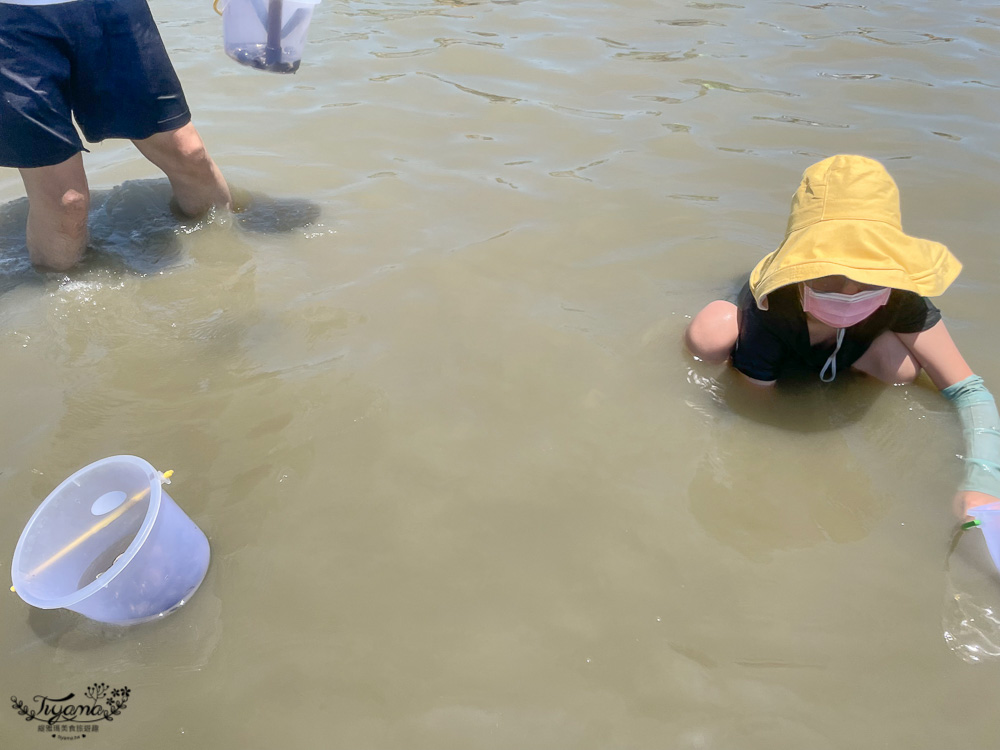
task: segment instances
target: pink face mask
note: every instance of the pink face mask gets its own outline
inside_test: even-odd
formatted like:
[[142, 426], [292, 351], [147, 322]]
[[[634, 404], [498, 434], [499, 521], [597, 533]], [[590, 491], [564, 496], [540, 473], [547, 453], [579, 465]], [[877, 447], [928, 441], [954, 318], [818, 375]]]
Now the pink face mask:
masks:
[[803, 310], [822, 322], [835, 328], [846, 328], [860, 322], [871, 315], [880, 307], [887, 303], [891, 292], [891, 288], [876, 289], [851, 295], [827, 292], [817, 292], [805, 283], [802, 288], [802, 304]]

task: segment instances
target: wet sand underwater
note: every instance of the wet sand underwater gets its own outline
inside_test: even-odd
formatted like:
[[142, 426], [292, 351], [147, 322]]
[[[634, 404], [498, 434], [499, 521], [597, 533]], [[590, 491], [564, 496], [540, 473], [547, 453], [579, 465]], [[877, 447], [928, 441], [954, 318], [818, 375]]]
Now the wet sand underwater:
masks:
[[[32, 610], [11, 593], [0, 608], [0, 676], [11, 697], [82, 695], [94, 682], [130, 690], [126, 710], [72, 746], [373, 749], [644, 748], [779, 750], [993, 748], [999, 726], [989, 703], [1000, 672], [1000, 582], [977, 532], [957, 533], [949, 502], [960, 476], [961, 435], [951, 406], [926, 382], [891, 389], [850, 377], [829, 387], [785, 389], [770, 409], [752, 401], [723, 369], [694, 362], [679, 343], [689, 315], [727, 290], [782, 238], [791, 194], [806, 166], [832, 153], [861, 153], [883, 160], [901, 188], [904, 230], [948, 244], [965, 269], [938, 305], [967, 360], [993, 390], [1000, 388], [997, 216], [998, 9], [990, 3], [826, 3], [321, 1], [298, 73], [283, 77], [243, 68], [225, 56], [212, 5], [159, 0], [151, 6], [210, 151], [232, 184], [254, 198], [245, 214], [181, 223], [167, 209], [168, 185], [124, 143], [94, 144], [85, 159], [94, 196], [89, 259], [69, 275], [37, 275], [23, 256], [24, 193], [14, 170], [0, 170], [0, 482], [0, 569], [7, 570], [22, 526], [51, 489], [86, 463], [125, 452], [175, 472], [168, 492], [210, 538], [213, 561], [193, 600], [161, 622], [115, 629], [64, 611]], [[60, 743], [11, 710], [0, 716], [0, 747], [35, 748]]]

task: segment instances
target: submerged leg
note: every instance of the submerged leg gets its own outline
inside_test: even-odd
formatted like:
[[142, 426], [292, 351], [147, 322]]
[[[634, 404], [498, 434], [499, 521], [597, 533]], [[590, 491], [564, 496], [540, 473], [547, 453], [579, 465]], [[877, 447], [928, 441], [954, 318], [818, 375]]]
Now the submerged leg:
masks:
[[231, 208], [232, 199], [229, 188], [215, 162], [211, 159], [199, 134], [192, 124], [188, 123], [179, 129], [156, 134], [147, 139], [132, 141], [144, 156], [167, 175], [173, 190], [174, 196], [181, 211], [189, 216], [199, 216], [214, 207]]
[[877, 337], [862, 356], [852, 365], [852, 369], [862, 372], [889, 384], [905, 384], [913, 382], [922, 370], [920, 364], [895, 333], [887, 331]]
[[87, 222], [90, 200], [88, 185], [81, 154], [77, 153], [65, 161], [53, 166], [19, 169], [29, 202], [26, 232], [27, 245], [31, 262], [40, 268], [57, 271], [66, 271], [82, 258], [87, 243]]

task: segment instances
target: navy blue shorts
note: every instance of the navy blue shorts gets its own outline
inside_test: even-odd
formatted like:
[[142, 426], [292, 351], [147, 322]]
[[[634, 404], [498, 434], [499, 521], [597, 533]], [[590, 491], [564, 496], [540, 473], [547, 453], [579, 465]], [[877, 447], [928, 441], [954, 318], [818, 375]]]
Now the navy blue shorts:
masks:
[[89, 143], [111, 138], [142, 139], [181, 127], [191, 121], [188, 105], [145, 0], [75, 0], [58, 4], [27, 6], [0, 3], [0, 166], [26, 168], [56, 165], [85, 149], [73, 123], [74, 116]]

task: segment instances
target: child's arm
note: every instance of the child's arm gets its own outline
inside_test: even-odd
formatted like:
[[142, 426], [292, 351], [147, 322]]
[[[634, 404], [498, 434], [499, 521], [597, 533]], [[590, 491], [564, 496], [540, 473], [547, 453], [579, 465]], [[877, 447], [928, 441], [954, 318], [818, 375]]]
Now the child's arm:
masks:
[[914, 334], [897, 334], [917, 359], [944, 396], [954, 403], [963, 427], [966, 446], [965, 456], [966, 468], [965, 478], [954, 500], [955, 512], [964, 517], [971, 507], [1000, 501], [1000, 422], [995, 401], [980, 377], [974, 375], [962, 356], [943, 323], [939, 322], [927, 331]]
[[980, 377], [973, 375], [942, 390], [942, 394], [955, 404], [962, 424], [966, 445], [966, 476], [954, 501], [955, 511], [964, 517], [971, 507], [996, 502], [1000, 499], [1000, 420], [994, 398], [985, 387]]
[[914, 356], [939, 390], [943, 390], [967, 378], [973, 374], [947, 330], [942, 320], [927, 330], [915, 333], [896, 333], [899, 338]]

